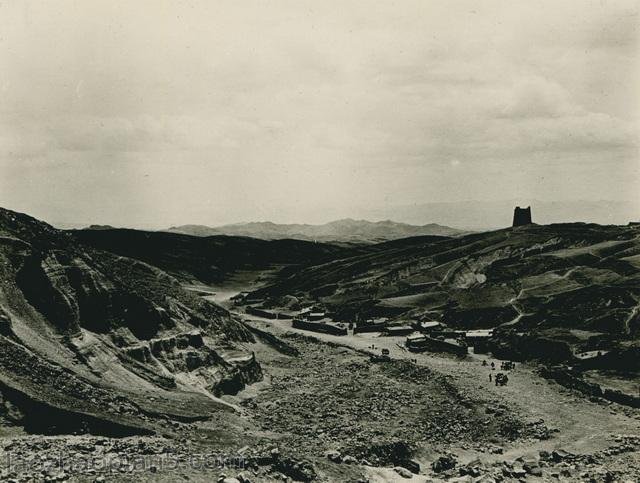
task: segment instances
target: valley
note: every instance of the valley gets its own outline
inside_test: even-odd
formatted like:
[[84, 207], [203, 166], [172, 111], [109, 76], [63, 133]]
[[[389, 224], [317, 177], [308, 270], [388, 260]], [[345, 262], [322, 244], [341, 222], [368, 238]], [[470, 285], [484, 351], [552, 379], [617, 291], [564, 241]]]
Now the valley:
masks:
[[640, 101], [640, 0], [492, 1], [457, 0], [349, 1], [180, 1], [0, 1], [0, 483], [640, 483]]
[[[635, 259], [640, 251], [638, 227], [605, 227], [577, 224], [523, 227], [455, 237], [417, 237], [374, 244], [345, 246], [288, 240], [272, 241], [182, 235], [111, 229], [63, 232], [20, 213], [1, 210], [2, 262], [0, 359], [0, 475], [7, 481], [333, 481], [633, 481], [640, 472], [640, 409], [632, 404], [637, 385], [638, 269]], [[409, 351], [406, 335], [392, 335], [395, 327], [441, 342], [428, 351]], [[435, 349], [446, 344], [468, 344], [464, 358]], [[470, 336], [480, 328], [491, 334], [483, 350]], [[323, 324], [338, 328], [340, 336], [313, 330]], [[504, 387], [493, 382], [499, 372], [509, 376]], [[502, 361], [517, 361], [514, 369], [500, 369]], [[287, 315], [269, 318], [255, 313]]]

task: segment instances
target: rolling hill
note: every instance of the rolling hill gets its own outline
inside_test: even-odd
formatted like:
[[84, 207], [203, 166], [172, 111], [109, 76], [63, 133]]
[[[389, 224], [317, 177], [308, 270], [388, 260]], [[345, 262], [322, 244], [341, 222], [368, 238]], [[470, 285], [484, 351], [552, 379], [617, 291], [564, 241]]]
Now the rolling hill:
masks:
[[163, 269], [183, 282], [199, 282], [207, 284], [221, 283], [237, 270], [263, 270], [275, 266], [315, 264], [360, 252], [357, 248], [345, 248], [336, 245], [289, 239], [275, 240], [264, 240], [245, 237], [220, 235], [216, 236], [200, 237], [175, 233], [151, 232], [127, 229], [101, 229], [70, 231], [72, 237], [84, 244], [119, 255], [137, 259]]
[[384, 315], [401, 320], [439, 320], [454, 328], [465, 329], [498, 327], [541, 334], [547, 331], [562, 331], [567, 338], [609, 337], [619, 341], [635, 341], [640, 329], [640, 226], [609, 226], [575, 223], [571, 224], [531, 225], [440, 240], [414, 238], [376, 245], [376, 250], [345, 259], [309, 267], [282, 278], [272, 285], [258, 291], [260, 295], [274, 299], [287, 294], [324, 303], [344, 319]]

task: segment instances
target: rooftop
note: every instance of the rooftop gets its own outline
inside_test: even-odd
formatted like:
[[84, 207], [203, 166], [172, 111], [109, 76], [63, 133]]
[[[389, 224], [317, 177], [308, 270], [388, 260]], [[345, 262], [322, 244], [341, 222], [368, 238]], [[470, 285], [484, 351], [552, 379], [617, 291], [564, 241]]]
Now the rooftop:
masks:
[[468, 337], [491, 337], [493, 333], [493, 329], [487, 329], [483, 330], [475, 330], [467, 331], [465, 335]]

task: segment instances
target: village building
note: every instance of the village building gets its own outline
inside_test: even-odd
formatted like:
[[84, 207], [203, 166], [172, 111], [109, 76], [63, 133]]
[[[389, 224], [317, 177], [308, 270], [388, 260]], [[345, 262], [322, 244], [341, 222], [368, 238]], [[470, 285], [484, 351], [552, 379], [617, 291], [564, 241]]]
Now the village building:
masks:
[[489, 340], [493, 334], [493, 329], [486, 329], [484, 330], [471, 330], [466, 332], [464, 337], [469, 346], [472, 346], [474, 350], [474, 353], [481, 354], [487, 353], [489, 350]]
[[323, 308], [316, 306], [308, 307], [303, 309], [299, 312], [297, 318], [308, 321], [319, 321], [323, 319], [327, 318], [327, 314]]
[[408, 325], [402, 325], [398, 326], [388, 326], [383, 329], [383, 333], [387, 336], [404, 336], [412, 333], [416, 330], [414, 328]]
[[442, 328], [442, 324], [440, 322], [436, 321], [423, 321], [416, 324], [416, 328], [421, 332], [425, 333], [429, 333]]

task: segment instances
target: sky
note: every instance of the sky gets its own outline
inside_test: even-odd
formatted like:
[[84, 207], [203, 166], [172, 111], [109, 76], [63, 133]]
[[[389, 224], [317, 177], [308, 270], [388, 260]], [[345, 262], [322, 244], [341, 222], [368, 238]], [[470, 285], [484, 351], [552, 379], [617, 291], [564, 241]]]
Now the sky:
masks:
[[464, 201], [539, 200], [547, 202], [612, 200], [640, 207], [640, 1], [550, 1], [316, 1], [182, 1], [144, 0], [0, 1], [0, 205], [58, 223], [101, 223], [122, 226], [161, 227], [190, 223], [213, 225], [258, 220], [318, 223], [341, 217], [362, 217], [374, 210], [383, 218], [389, 208]]

